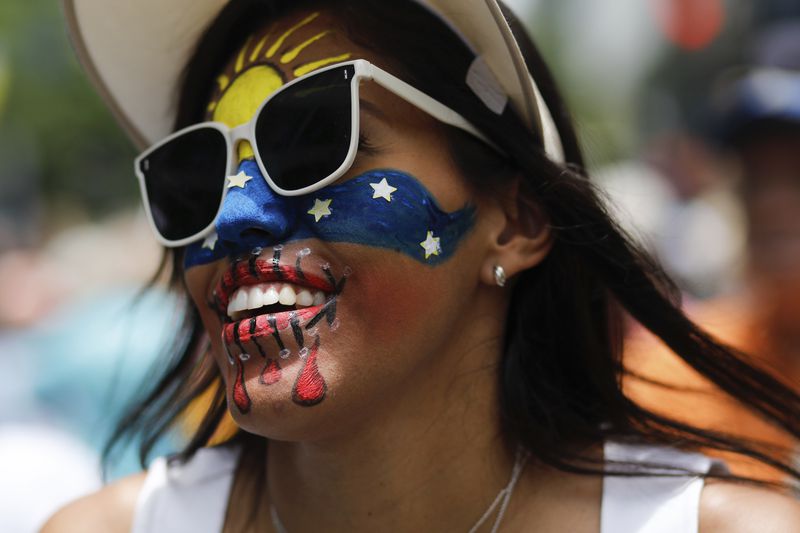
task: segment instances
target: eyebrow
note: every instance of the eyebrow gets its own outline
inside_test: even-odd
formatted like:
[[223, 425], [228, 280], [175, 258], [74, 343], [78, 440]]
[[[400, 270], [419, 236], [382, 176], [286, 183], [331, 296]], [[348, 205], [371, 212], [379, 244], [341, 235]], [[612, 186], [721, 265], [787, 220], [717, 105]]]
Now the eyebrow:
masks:
[[365, 111], [369, 113], [380, 120], [385, 122], [389, 122], [389, 117], [384, 113], [382, 109], [375, 104], [362, 98], [360, 101], [360, 108]]

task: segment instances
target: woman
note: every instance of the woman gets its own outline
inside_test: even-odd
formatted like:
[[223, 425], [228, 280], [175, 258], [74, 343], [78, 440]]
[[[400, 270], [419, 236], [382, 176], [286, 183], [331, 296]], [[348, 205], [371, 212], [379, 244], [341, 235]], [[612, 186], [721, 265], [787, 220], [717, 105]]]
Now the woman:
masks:
[[[152, 463], [149, 473], [122, 481], [59, 512], [44, 531], [84, 531], [698, 531], [791, 530], [800, 524], [798, 506], [774, 491], [703, 479], [725, 477], [724, 469], [702, 456], [659, 446], [726, 447], [769, 462], [770, 456], [753, 445], [671, 422], [639, 408], [620, 393], [619, 334], [623, 308], [714, 381], [797, 436], [796, 395], [704, 336], [668, 301], [664, 276], [610, 222], [585, 174], [573, 130], [544, 64], [515, 22], [515, 40], [494, 1], [238, 0], [220, 3], [176, 1], [66, 5], [79, 50], [124, 124], [140, 144], [154, 143], [135, 162], [157, 239], [172, 249], [173, 282], [191, 297], [185, 324], [176, 328], [180, 351], [150, 395], [124, 420], [120, 435], [142, 430], [151, 444], [195, 399], [213, 392], [208, 413], [179, 458]], [[228, 409], [241, 430], [222, 446], [204, 450]], [[179, 91], [178, 107], [170, 107], [172, 91]]]

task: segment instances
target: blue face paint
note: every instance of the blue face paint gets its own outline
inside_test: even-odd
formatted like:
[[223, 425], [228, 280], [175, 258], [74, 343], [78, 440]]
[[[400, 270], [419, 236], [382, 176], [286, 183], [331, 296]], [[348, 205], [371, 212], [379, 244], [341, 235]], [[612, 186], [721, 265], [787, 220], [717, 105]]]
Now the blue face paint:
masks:
[[[429, 191], [411, 175], [395, 170], [373, 170], [343, 182], [337, 183], [305, 196], [295, 197], [280, 196], [269, 188], [254, 161], [246, 160], [239, 166], [240, 178], [231, 181], [223, 207], [216, 221], [216, 235], [187, 247], [184, 266], [188, 268], [248, 252], [255, 248], [308, 239], [359, 244], [392, 250], [406, 255], [424, 264], [437, 265], [451, 257], [462, 239], [474, 226], [475, 208], [470, 205], [451, 213], [443, 211]], [[241, 173], [253, 178], [240, 185], [245, 180]]]

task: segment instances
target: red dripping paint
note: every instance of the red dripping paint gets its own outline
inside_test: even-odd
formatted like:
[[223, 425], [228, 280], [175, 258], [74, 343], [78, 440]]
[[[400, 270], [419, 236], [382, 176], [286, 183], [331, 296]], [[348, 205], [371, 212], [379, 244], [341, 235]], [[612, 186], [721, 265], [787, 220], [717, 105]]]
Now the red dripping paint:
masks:
[[233, 396], [234, 402], [241, 413], [245, 414], [249, 412], [251, 407], [251, 400], [247, 391], [245, 382], [244, 371], [244, 364], [236, 357], [237, 374], [233, 390]]
[[327, 385], [319, 370], [316, 362], [319, 345], [318, 337], [306, 359], [303, 367], [298, 375], [293, 388], [292, 397], [293, 401], [299, 405], [304, 406], [312, 406], [318, 404], [324, 399], [327, 389]]
[[268, 358], [260, 376], [260, 382], [265, 385], [272, 385], [280, 381], [282, 374], [282, 370], [277, 360]]

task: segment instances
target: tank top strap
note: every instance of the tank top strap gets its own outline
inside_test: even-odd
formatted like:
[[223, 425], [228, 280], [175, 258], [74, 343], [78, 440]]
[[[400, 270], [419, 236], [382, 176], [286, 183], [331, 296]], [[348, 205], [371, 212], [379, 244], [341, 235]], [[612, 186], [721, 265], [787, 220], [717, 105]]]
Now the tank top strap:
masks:
[[714, 470], [722, 472], [728, 471], [723, 463], [698, 453], [690, 453], [667, 447], [626, 444], [615, 442], [607, 442], [604, 449], [606, 461], [631, 462], [630, 466], [611, 466], [615, 469], [629, 472], [668, 473], [672, 477], [636, 477], [608, 476], [604, 477], [601, 513], [601, 533], [698, 533], [700, 496], [704, 485], [704, 479], [694, 473], [708, 473]]
[[159, 532], [182, 533], [208, 533], [221, 531], [223, 524], [238, 454], [238, 450], [227, 448], [201, 448], [187, 463], [180, 463], [160, 457], [151, 464], [136, 504], [132, 529], [132, 533], [154, 533]]

